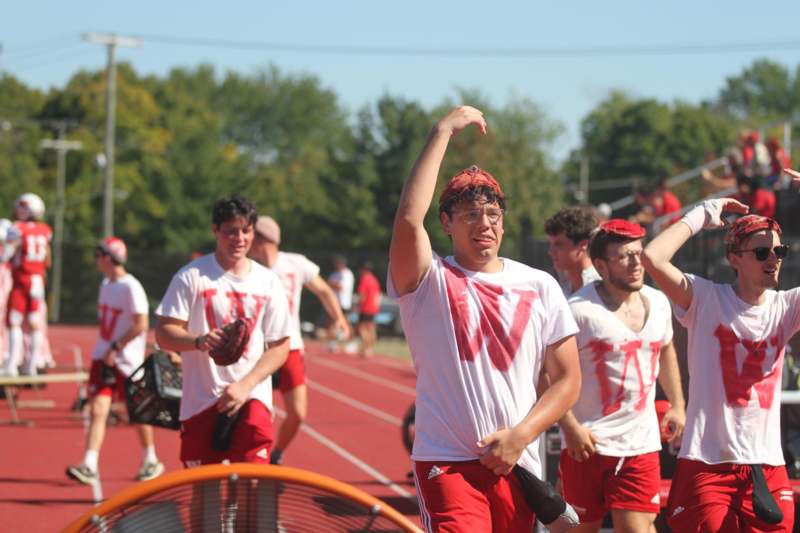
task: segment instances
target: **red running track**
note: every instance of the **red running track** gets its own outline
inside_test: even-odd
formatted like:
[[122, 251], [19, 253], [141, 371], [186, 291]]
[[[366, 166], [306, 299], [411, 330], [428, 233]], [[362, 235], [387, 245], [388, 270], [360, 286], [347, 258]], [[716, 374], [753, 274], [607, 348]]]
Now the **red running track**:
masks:
[[[406, 478], [411, 463], [401, 441], [400, 421], [414, 398], [414, 374], [407, 363], [379, 356], [366, 360], [339, 353], [328, 353], [321, 344], [308, 343], [306, 362], [309, 381], [309, 417], [307, 423], [284, 456], [284, 464], [324, 474], [353, 485], [382, 499], [418, 523], [418, 512], [413, 486]], [[0, 482], [0, 531], [57, 532], [93, 505], [92, 488], [67, 479], [64, 467], [82, 460], [85, 441], [83, 422], [70, 408], [77, 396], [77, 384], [57, 384], [40, 391], [21, 391], [20, 400], [45, 399], [56, 401], [53, 409], [21, 408], [19, 416], [34, 423], [30, 426], [12, 426], [5, 424], [11, 418], [6, 402], [0, 401]], [[135, 483], [133, 478], [141, 462], [141, 449], [133, 427], [109, 426], [100, 456], [100, 470], [103, 496], [108, 497]], [[96, 334], [95, 327], [51, 326], [49, 334], [57, 364], [64, 367], [74, 367], [74, 347], [81, 349], [83, 364], [87, 369]], [[156, 429], [156, 451], [168, 471], [180, 469], [178, 432]], [[276, 407], [282, 406], [280, 395], [275, 394]]]

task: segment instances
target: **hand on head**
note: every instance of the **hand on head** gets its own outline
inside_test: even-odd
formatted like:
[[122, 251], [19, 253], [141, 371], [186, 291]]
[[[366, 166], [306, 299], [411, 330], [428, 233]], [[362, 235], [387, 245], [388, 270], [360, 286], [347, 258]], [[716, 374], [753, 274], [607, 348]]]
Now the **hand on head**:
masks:
[[720, 217], [724, 213], [731, 213], [746, 214], [750, 211], [748, 206], [732, 198], [724, 198], [718, 199], [708, 200], [702, 203], [705, 213], [705, 221], [704, 228], [723, 228], [727, 223]]
[[788, 168], [784, 168], [783, 170], [786, 174], [792, 178], [792, 185], [796, 187], [800, 187], [800, 172]]
[[482, 112], [474, 107], [468, 106], [459, 106], [454, 109], [439, 121], [439, 127], [447, 128], [452, 136], [457, 134], [457, 133], [471, 124], [476, 124], [479, 128], [482, 134], [486, 135], [487, 129], [487, 125]]

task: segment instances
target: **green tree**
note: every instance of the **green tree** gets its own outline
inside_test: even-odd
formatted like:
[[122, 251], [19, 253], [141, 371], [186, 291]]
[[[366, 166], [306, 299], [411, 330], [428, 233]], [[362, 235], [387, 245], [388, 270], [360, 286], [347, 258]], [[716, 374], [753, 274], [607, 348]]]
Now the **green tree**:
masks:
[[720, 109], [741, 120], [759, 121], [790, 118], [800, 101], [799, 81], [797, 75], [792, 76], [787, 68], [780, 64], [766, 59], [756, 61], [737, 76], [728, 77], [717, 98], [716, 104]]

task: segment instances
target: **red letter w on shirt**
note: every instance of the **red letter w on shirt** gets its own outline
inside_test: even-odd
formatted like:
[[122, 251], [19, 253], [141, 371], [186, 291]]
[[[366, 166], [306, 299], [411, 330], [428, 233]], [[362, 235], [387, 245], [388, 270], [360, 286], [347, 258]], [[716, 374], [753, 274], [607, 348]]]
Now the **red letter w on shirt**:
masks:
[[[494, 367], [501, 371], [506, 371], [510, 367], [517, 352], [527, 324], [530, 320], [533, 304], [538, 295], [535, 291], [513, 289], [509, 292], [519, 295], [519, 300], [516, 304], [509, 330], [505, 327], [500, 309], [500, 297], [505, 295], [504, 289], [500, 286], [468, 279], [463, 272], [445, 262], [444, 273], [449, 305], [460, 359], [466, 361], [474, 361], [485, 341], [490, 359]], [[471, 324], [470, 293], [478, 299], [478, 323], [476, 328]]]
[[[755, 389], [758, 396], [759, 404], [762, 409], [767, 409], [771, 407], [778, 375], [777, 369], [783, 360], [783, 344], [776, 335], [769, 340], [755, 341], [744, 339], [740, 340], [734, 331], [719, 324], [714, 333], [720, 344], [720, 362], [727, 403], [731, 406], [742, 407], [748, 405], [751, 395], [751, 389]], [[763, 365], [766, 359], [766, 353], [769, 345], [775, 347], [775, 358], [768, 372], [763, 372]], [[746, 352], [746, 356], [743, 362], [741, 372], [737, 370], [736, 349], [737, 344], [742, 344]]]
[[99, 333], [101, 338], [106, 341], [111, 341], [119, 316], [122, 312], [122, 309], [113, 308], [104, 304], [99, 304]]
[[[201, 295], [204, 301], [204, 308], [206, 319], [209, 329], [213, 330], [239, 318], [246, 319], [249, 323], [251, 330], [258, 321], [260, 315], [266, 303], [270, 299], [267, 296], [231, 291], [224, 293], [225, 298], [228, 302], [227, 311], [226, 315], [222, 317], [218, 320], [217, 312], [218, 308], [215, 304], [215, 299], [217, 295], [217, 289], [212, 288], [202, 291]], [[247, 317], [246, 303], [249, 296], [255, 303], [252, 310], [252, 316]]]

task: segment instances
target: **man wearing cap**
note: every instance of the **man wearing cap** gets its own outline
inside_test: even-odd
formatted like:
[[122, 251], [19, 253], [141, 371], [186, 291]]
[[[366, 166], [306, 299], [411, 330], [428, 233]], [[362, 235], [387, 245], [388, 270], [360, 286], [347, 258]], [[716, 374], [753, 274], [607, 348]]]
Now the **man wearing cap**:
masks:
[[794, 512], [793, 492], [788, 480], [780, 438], [781, 377], [786, 343], [800, 328], [800, 289], [777, 291], [781, 263], [789, 248], [781, 243], [779, 225], [772, 219], [758, 215], [743, 216], [731, 224], [725, 240], [727, 260], [736, 273], [734, 284], [720, 284], [680, 271], [670, 260], [688, 239], [705, 228], [722, 228], [725, 224], [720, 216], [725, 212], [746, 213], [748, 208], [732, 198], [704, 201], [650, 242], [644, 252], [644, 267], [672, 302], [675, 317], [688, 329], [689, 398], [685, 428], [668, 504], [669, 524], [674, 531], [688, 532], [711, 531], [791, 531]]
[[[579, 400], [560, 421], [563, 443], [559, 471], [565, 498], [578, 512], [582, 523], [574, 532], [597, 532], [610, 509], [616, 531], [649, 533], [660, 508], [660, 475], [659, 454], [662, 436], [677, 442], [682, 432], [685, 420], [684, 401], [675, 350], [672, 344], [672, 322], [669, 301], [661, 292], [645, 285], [641, 254], [645, 230], [637, 224], [619, 219], [614, 219], [599, 225], [588, 244], [588, 253], [602, 280], [587, 284], [569, 299], [570, 308], [579, 328], [577, 337], [582, 379]], [[661, 385], [671, 404], [659, 427], [655, 404], [656, 378]]]
[[[390, 253], [388, 292], [398, 299], [402, 320], [417, 374], [415, 436], [412, 456], [423, 524], [428, 531], [487, 532], [531, 532], [535, 518], [525, 499], [516, 465], [541, 478], [537, 437], [564, 415], [577, 398], [581, 383], [575, 338], [577, 328], [557, 282], [546, 273], [499, 256], [506, 199], [496, 179], [475, 165], [452, 177], [439, 198], [440, 223], [451, 240], [453, 255], [445, 258], [434, 253], [423, 223], [433, 196], [441, 164], [451, 137], [472, 124], [485, 134], [487, 125], [480, 110], [464, 105], [453, 110], [435, 125], [405, 184], [395, 218]], [[545, 368], [551, 379], [551, 386], [539, 398], [533, 385]]]
[[567, 297], [587, 284], [601, 278], [593, 265], [588, 252], [588, 244], [591, 233], [597, 226], [598, 222], [590, 207], [570, 206], [562, 209], [546, 220], [544, 228], [548, 241], [548, 253], [557, 272], [565, 277], [561, 285], [564, 293]]
[[304, 346], [300, 324], [300, 308], [302, 288], [307, 288], [317, 297], [337, 330], [345, 337], [349, 336], [350, 328], [333, 291], [319, 275], [319, 267], [301, 254], [284, 252], [279, 250], [281, 238], [280, 227], [271, 216], [259, 216], [256, 223], [254, 239], [249, 256], [270, 269], [279, 277], [286, 291], [291, 321], [291, 328], [288, 358], [280, 370], [273, 375], [273, 386], [278, 386], [284, 398], [287, 415], [280, 427], [270, 460], [274, 464], [280, 464], [283, 453], [293, 439], [307, 415], [308, 401], [303, 353]]
[[[124, 265], [127, 260], [127, 249], [125, 243], [117, 237], [109, 237], [99, 242], [95, 249], [95, 262], [97, 269], [105, 276], [100, 287], [98, 302], [99, 335], [93, 352], [89, 383], [89, 394], [90, 422], [84, 459], [79, 465], [69, 466], [66, 471], [69, 477], [86, 484], [92, 484], [98, 480], [98, 455], [104, 439], [106, 423], [113, 398], [125, 399], [124, 381], [144, 362], [148, 324], [148, 301], [143, 287], [135, 277], [126, 271]], [[137, 424], [137, 429], [144, 454], [141, 467], [136, 476], [137, 480], [147, 480], [159, 476], [164, 470], [164, 465], [157, 459], [152, 426]]]

